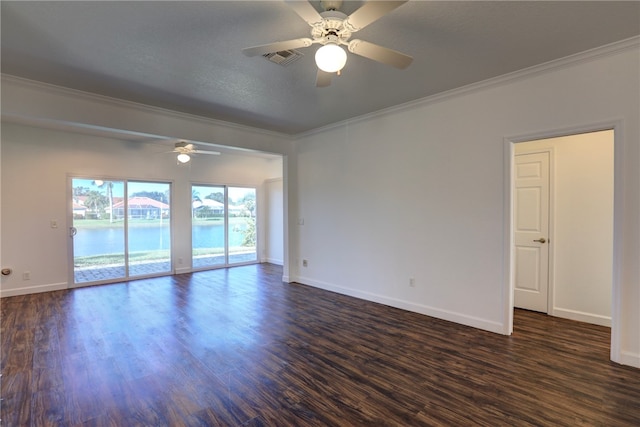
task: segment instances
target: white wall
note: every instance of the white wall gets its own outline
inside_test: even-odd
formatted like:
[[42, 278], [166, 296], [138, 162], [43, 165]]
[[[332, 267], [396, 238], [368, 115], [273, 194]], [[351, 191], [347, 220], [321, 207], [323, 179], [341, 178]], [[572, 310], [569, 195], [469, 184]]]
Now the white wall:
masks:
[[[195, 156], [188, 166], [178, 166], [174, 156], [166, 153], [167, 147], [63, 131], [51, 130], [3, 122], [2, 131], [2, 265], [13, 268], [15, 274], [2, 278], [1, 296], [67, 288], [70, 266], [67, 252], [69, 223], [68, 176], [98, 178], [117, 178], [172, 181], [172, 199], [173, 256], [191, 260], [191, 183], [207, 183], [256, 187], [261, 195], [265, 180], [281, 177], [283, 162], [244, 154], [225, 153], [220, 156]], [[23, 271], [31, 271], [31, 280], [22, 280]], [[61, 225], [55, 229], [50, 228], [50, 220], [55, 220]], [[268, 226], [270, 219], [264, 218], [261, 227]], [[187, 263], [181, 266], [181, 271], [190, 271]]]
[[[345, 122], [301, 136], [298, 140], [297, 201], [289, 226], [297, 233], [291, 244], [297, 247], [291, 258], [293, 279], [300, 282], [501, 333], [509, 333], [511, 317], [509, 249], [509, 155], [504, 147], [513, 135], [561, 134], [570, 129], [619, 124], [616, 134], [616, 194], [614, 275], [618, 294], [612, 320], [612, 359], [640, 367], [640, 276], [638, 267], [640, 234], [639, 119], [639, 50], [637, 41], [594, 52], [359, 119]], [[304, 225], [295, 226], [295, 218], [304, 218]], [[300, 265], [303, 258], [310, 260], [306, 268]], [[415, 278], [415, 287], [409, 286], [409, 278]]]
[[612, 130], [539, 140], [515, 145], [515, 153], [524, 153], [551, 149], [553, 154], [553, 211], [551, 215], [553, 223], [550, 241], [553, 256], [550, 265], [551, 308], [549, 313], [556, 316], [608, 326], [611, 322], [611, 315], [613, 268], [613, 187], [614, 165], [614, 135]]
[[283, 205], [284, 207], [283, 188], [283, 180], [279, 178], [267, 180], [264, 185], [266, 200], [265, 209], [268, 222], [267, 226], [263, 227], [265, 231], [265, 240], [263, 261], [281, 265], [284, 263], [284, 251], [283, 246], [284, 226]]

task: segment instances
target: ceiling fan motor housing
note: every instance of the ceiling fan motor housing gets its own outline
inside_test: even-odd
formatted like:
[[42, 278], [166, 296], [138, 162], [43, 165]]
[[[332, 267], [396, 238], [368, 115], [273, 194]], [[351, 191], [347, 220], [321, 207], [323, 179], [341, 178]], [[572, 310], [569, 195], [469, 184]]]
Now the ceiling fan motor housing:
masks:
[[342, 5], [343, 1], [341, 0], [322, 0], [321, 3], [322, 6], [325, 11], [339, 10]]
[[342, 44], [346, 44], [348, 39], [352, 36], [352, 32], [345, 28], [344, 23], [348, 16], [339, 11], [334, 10], [330, 10], [321, 13], [323, 20], [312, 27], [311, 34], [314, 40], [318, 40], [323, 44], [329, 43]]
[[193, 144], [189, 143], [186, 141], [180, 141], [176, 143], [175, 144], [175, 152], [187, 154], [193, 151], [195, 149], [194, 148]]

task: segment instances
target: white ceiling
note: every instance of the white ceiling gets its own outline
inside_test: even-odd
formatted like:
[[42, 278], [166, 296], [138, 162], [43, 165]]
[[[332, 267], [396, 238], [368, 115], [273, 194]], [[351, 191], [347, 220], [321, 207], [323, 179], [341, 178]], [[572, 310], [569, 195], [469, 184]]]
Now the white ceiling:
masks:
[[[640, 1], [583, 1], [410, 1], [357, 33], [356, 37], [412, 55], [415, 61], [405, 70], [400, 70], [351, 54], [342, 75], [326, 88], [315, 87], [316, 69], [313, 58], [317, 45], [300, 50], [305, 57], [284, 68], [259, 57], [247, 58], [240, 50], [246, 47], [309, 36], [310, 27], [282, 1], [221, 1], [35, 2], [2, 0], [1, 5], [2, 73], [193, 114], [290, 134], [298, 133], [543, 63], [640, 34]], [[341, 11], [349, 14], [362, 5], [362, 1], [345, 1]], [[318, 11], [320, 1], [311, 1]]]

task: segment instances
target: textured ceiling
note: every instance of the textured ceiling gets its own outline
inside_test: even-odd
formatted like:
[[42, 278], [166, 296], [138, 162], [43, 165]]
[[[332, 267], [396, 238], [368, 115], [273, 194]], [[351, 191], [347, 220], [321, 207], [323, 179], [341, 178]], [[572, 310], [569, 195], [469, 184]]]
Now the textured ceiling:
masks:
[[[313, 58], [316, 46], [300, 49], [304, 57], [284, 68], [261, 57], [249, 58], [242, 54], [242, 48], [277, 41], [309, 36], [310, 27], [284, 3], [279, 1], [43, 2], [1, 1], [2, 73], [193, 114], [290, 134], [295, 134], [553, 60], [640, 34], [640, 2], [522, 1], [498, 2], [468, 1], [410, 1], [357, 33], [354, 37], [395, 49], [413, 56], [414, 61], [407, 70], [400, 70], [351, 54], [341, 76], [333, 78], [332, 86], [323, 89], [315, 86], [316, 69]], [[360, 1], [345, 1], [341, 11], [349, 14], [362, 5]], [[318, 1], [311, 1], [317, 10], [321, 10]]]

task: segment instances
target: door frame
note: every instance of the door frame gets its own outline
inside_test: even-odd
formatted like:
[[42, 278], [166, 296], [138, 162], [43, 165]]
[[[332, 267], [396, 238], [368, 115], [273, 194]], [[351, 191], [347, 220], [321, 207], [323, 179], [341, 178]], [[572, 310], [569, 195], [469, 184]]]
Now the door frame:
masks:
[[[525, 150], [517, 154], [528, 154], [549, 153], [548, 192], [548, 234], [546, 237], [548, 241], [547, 280], [547, 302], [546, 314], [553, 314], [553, 308], [555, 304], [554, 281], [554, 270], [555, 266], [554, 262], [555, 224], [555, 207], [554, 203], [555, 199], [555, 150], [552, 146], [547, 148], [538, 148]], [[514, 251], [514, 265], [513, 272], [514, 280], [513, 287], [515, 287], [515, 243], [513, 240], [511, 251]], [[515, 188], [515, 181], [513, 178], [511, 191], [512, 197], [512, 204], [514, 200], [513, 195]], [[518, 142], [524, 144], [537, 140], [531, 140], [529, 141], [524, 141]], [[513, 145], [513, 160], [515, 160], [515, 146]], [[512, 168], [514, 163], [512, 162]]]
[[621, 286], [620, 282], [622, 262], [620, 255], [622, 251], [623, 199], [623, 151], [624, 131], [623, 120], [618, 119], [564, 128], [547, 130], [503, 137], [503, 185], [504, 250], [503, 269], [503, 312], [502, 316], [505, 335], [511, 335], [513, 330], [515, 264], [513, 234], [513, 162], [515, 151], [515, 144], [530, 141], [608, 130], [614, 130], [614, 158], [613, 221], [612, 282], [611, 333], [610, 358], [613, 362], [621, 363], [623, 357], [620, 346], [621, 306]]

